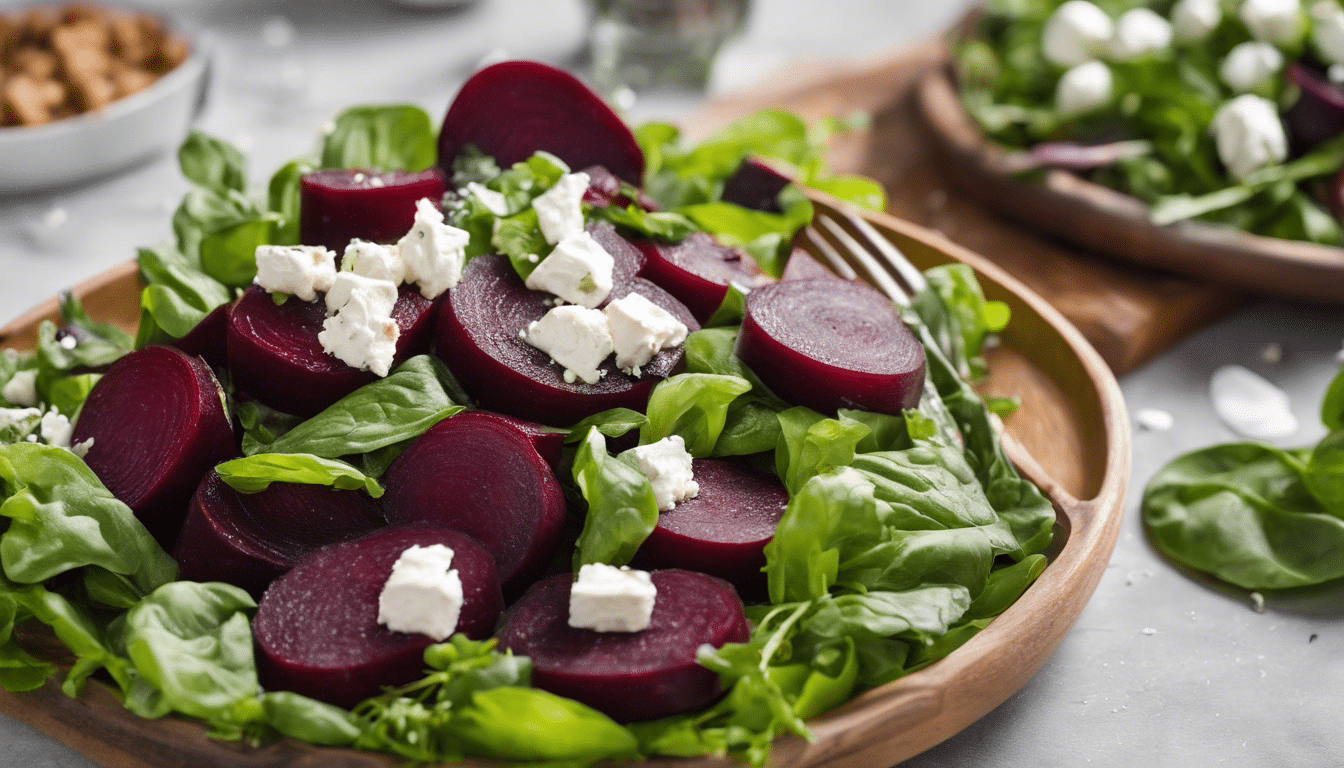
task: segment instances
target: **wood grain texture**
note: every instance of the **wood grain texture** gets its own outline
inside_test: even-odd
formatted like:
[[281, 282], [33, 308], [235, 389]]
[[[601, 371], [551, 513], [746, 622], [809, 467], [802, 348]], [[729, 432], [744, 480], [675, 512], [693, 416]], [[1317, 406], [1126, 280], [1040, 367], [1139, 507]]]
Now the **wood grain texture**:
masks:
[[[988, 297], [1010, 303], [1014, 319], [992, 357], [987, 390], [1021, 396], [1024, 406], [1008, 420], [1006, 440], [1022, 471], [1046, 492], [1056, 507], [1058, 536], [1051, 564], [1020, 600], [964, 646], [930, 667], [862, 695], [810, 723], [816, 742], [788, 736], [776, 742], [774, 765], [837, 768], [883, 768], [918, 753], [962, 730], [1016, 692], [1047, 660], [1085, 606], [1105, 568], [1119, 532], [1130, 465], [1130, 426], [1118, 384], [1100, 356], [1062, 315], [1001, 268], [930, 230], [882, 214], [865, 215], [920, 267], [961, 260], [978, 271]], [[314, 747], [288, 739], [259, 747], [209, 740], [202, 725], [175, 718], [144, 720], [129, 713], [105, 686], [93, 680], [79, 698], [67, 698], [54, 682], [27, 694], [0, 693], [0, 711], [29, 723], [105, 765], [121, 768], [278, 768], [282, 766], [336, 766], [344, 768], [389, 768], [400, 763], [384, 755]], [[133, 265], [124, 265], [74, 288], [97, 319], [132, 328], [139, 316], [138, 279]], [[50, 301], [0, 330], [0, 338], [13, 345], [30, 341], [37, 323], [55, 312]], [[636, 764], [653, 768], [724, 768], [741, 765], [725, 758], [646, 761]], [[33, 653], [60, 662], [66, 655], [41, 631], [22, 636]], [[466, 765], [483, 766], [491, 763], [472, 760]]]
[[[923, 76], [946, 65], [946, 47], [937, 40], [897, 54], [850, 67], [803, 65], [792, 68], [780, 89], [732, 97], [713, 104], [686, 123], [691, 136], [704, 135], [732, 119], [771, 105], [791, 108], [811, 120], [863, 110], [873, 116], [870, 128], [841, 135], [833, 145], [830, 162], [837, 171], [862, 173], [878, 179], [888, 191], [890, 212], [904, 219], [940, 231], [951, 240], [989, 258], [1051, 303], [1079, 328], [1117, 374], [1132, 370], [1183, 337], [1243, 302], [1242, 295], [1230, 289], [1157, 271], [1166, 266], [1155, 257], [1140, 266], [1118, 262], [1097, 246], [1092, 252], [1064, 241], [1073, 229], [1087, 224], [1072, 222], [1052, 230], [1026, 226], [1002, 215], [994, 204], [1014, 200], [978, 185], [927, 128], [914, 98]], [[1092, 246], [1105, 244], [1107, 236], [1098, 233]]]

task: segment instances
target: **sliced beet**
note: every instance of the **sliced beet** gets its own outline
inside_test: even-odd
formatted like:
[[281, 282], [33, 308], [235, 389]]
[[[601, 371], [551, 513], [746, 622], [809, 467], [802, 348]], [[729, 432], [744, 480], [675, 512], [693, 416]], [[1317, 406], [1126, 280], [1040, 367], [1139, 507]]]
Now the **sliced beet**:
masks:
[[208, 472], [194, 495], [172, 554], [179, 564], [179, 579], [203, 582], [222, 581], [242, 588], [259, 597], [269, 583], [320, 547], [357, 538], [385, 525], [377, 503], [361, 491], [332, 489], [328, 486], [278, 482], [258, 493], [242, 493], [228, 486], [214, 470]]
[[613, 225], [607, 222], [598, 221], [587, 224], [586, 230], [613, 258], [613, 289], [610, 297], [601, 306], [628, 293], [630, 283], [645, 268], [645, 257], [641, 249], [619, 234]]
[[734, 203], [755, 210], [776, 213], [784, 212], [777, 199], [780, 192], [790, 184], [791, 180], [756, 158], [746, 158], [725, 182], [721, 197], [723, 201]]
[[660, 514], [658, 524], [640, 548], [636, 561], [641, 568], [679, 568], [698, 571], [725, 579], [735, 585], [741, 595], [764, 595], [765, 577], [761, 570], [766, 564], [764, 547], [772, 539], [789, 499], [787, 491], [776, 477], [766, 472], [723, 460], [695, 459], [693, 463], [694, 478], [699, 485], [699, 494]]
[[[350, 367], [337, 358], [324, 352], [318, 339], [326, 314], [325, 300], [320, 294], [316, 301], [306, 302], [291, 296], [283, 305], [276, 306], [269, 293], [259, 286], [252, 286], [239, 300], [229, 318], [228, 339], [228, 360], [235, 384], [249, 395], [272, 408], [300, 416], [314, 415], [357, 388], [378, 379], [375, 374]], [[401, 331], [397, 344], [396, 362], [427, 350], [432, 324], [432, 303], [410, 287], [402, 286], [392, 314]]]
[[202, 357], [212, 368], [221, 369], [227, 366], [227, 338], [228, 318], [234, 303], [220, 305], [205, 316], [197, 326], [180, 339], [172, 342], [173, 346], [189, 354]]
[[224, 406], [222, 389], [208, 365], [201, 359], [170, 347], [150, 346], [131, 352], [116, 361], [90, 392], [72, 435], [73, 443], [94, 440], [84, 460], [114, 496], [129, 506], [153, 536], [167, 549], [171, 548], [184, 518], [190, 498], [203, 477], [213, 466], [237, 454], [233, 434]]
[[924, 349], [900, 319], [891, 301], [872, 287], [856, 281], [815, 279], [782, 282], [752, 290], [747, 296], [743, 321], [734, 352], [775, 393], [786, 401], [832, 415], [839, 408], [854, 408], [895, 414], [917, 405], [924, 383], [925, 363]]
[[721, 304], [730, 284], [736, 282], [749, 290], [774, 281], [761, 270], [752, 257], [740, 249], [719, 244], [707, 233], [697, 231], [678, 244], [647, 240], [635, 243], [645, 256], [644, 267], [640, 274], [662, 287], [686, 305], [699, 322], [706, 322]]
[[456, 529], [474, 537], [497, 561], [500, 580], [508, 587], [539, 574], [555, 548], [566, 514], [564, 495], [552, 469], [534, 448], [529, 434], [489, 414], [466, 413], [441, 421], [416, 440], [390, 465], [381, 479], [387, 491], [383, 499], [384, 514], [390, 523], [420, 523]]
[[573, 169], [601, 164], [617, 177], [641, 183], [644, 169], [644, 156], [635, 138], [623, 121], [593, 92], [571, 75], [548, 65], [527, 61], [508, 61], [481, 69], [465, 82], [446, 113], [439, 140], [439, 166], [451, 174], [453, 161], [467, 145], [473, 145], [507, 168], [542, 149], [562, 159]]
[[623, 181], [603, 166], [595, 165], [581, 169], [589, 176], [589, 186], [582, 199], [585, 203], [599, 207], [614, 205], [624, 208], [635, 202], [646, 210], [655, 211], [659, 209], [658, 205], [642, 191], [638, 191], [636, 199], [631, 199], [622, 188]]
[[352, 238], [382, 243], [394, 243], [406, 234], [413, 226], [417, 200], [428, 198], [438, 205], [446, 189], [445, 176], [437, 167], [417, 172], [400, 170], [376, 171], [365, 169], [332, 169], [312, 171], [302, 176], [300, 190], [300, 237], [303, 244], [324, 246], [336, 252], [339, 258]]
[[750, 633], [741, 602], [730, 584], [716, 578], [688, 571], [670, 570], [653, 573], [652, 580], [658, 591], [649, 628], [636, 633], [598, 632], [568, 626], [568, 607], [573, 575], [563, 574], [537, 583], [510, 611], [499, 634], [500, 646], [533, 660], [533, 686], [585, 703], [621, 722], [659, 718], [695, 709], [712, 701], [722, 692], [717, 674], [696, 663], [696, 651], [703, 643], [718, 647], [730, 642], [746, 642]]
[[[540, 319], [551, 307], [548, 293], [528, 290], [505, 257], [487, 253], [468, 262], [461, 284], [451, 290], [440, 308], [437, 324], [437, 354], [443, 358], [465, 388], [484, 408], [553, 426], [569, 426], [592, 414], [618, 406], [643, 411], [653, 387], [680, 366], [684, 354], [681, 346], [664, 350], [643, 368], [639, 379], [620, 372], [611, 358], [604, 365], [605, 376], [596, 384], [566, 383], [561, 369], [543, 352], [522, 341], [518, 335], [530, 322]], [[637, 277], [612, 291], [612, 300], [636, 291], [674, 315], [692, 331], [700, 327], [686, 307], [656, 285]]]
[[1288, 64], [1284, 74], [1288, 82], [1300, 89], [1300, 97], [1283, 113], [1283, 121], [1295, 152], [1303, 153], [1325, 140], [1344, 132], [1344, 91], [1330, 81], [1319, 71], [1297, 62]]
[[260, 601], [252, 624], [258, 670], [263, 686], [269, 690], [288, 690], [347, 708], [387, 687], [405, 684], [423, 676], [423, 650], [435, 642], [429, 635], [391, 631], [377, 622], [380, 595], [396, 561], [408, 547], [441, 544], [453, 549], [451, 568], [459, 571], [464, 600], [456, 630], [478, 640], [491, 635], [504, 606], [492, 556], [468, 536], [442, 527], [387, 527], [357, 540], [320, 548], [272, 584]]
[[791, 253], [781, 276], [781, 281], [789, 281], [811, 279], [842, 279], [831, 270], [802, 248], [794, 248]]
[[554, 469], [561, 461], [565, 437], [567, 432], [548, 427], [538, 423], [486, 410], [472, 410], [458, 415], [458, 418], [467, 417], [494, 420], [517, 429], [528, 437], [534, 450]]

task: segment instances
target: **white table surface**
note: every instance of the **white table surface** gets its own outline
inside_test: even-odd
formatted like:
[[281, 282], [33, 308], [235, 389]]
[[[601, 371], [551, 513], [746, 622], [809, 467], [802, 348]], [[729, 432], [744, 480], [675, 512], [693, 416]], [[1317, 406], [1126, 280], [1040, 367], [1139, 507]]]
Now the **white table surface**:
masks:
[[[1323, 434], [1315, 413], [1325, 385], [1337, 369], [1344, 317], [1336, 308], [1267, 301], [1250, 306], [1180, 344], [1122, 382], [1131, 411], [1153, 406], [1175, 414], [1176, 427], [1167, 433], [1136, 430], [1134, 466], [1124, 530], [1110, 566], [1082, 617], [1044, 669], [1016, 695], [977, 724], [905, 765], [921, 768], [1047, 768], [1053, 766], [1212, 766], [1314, 768], [1344, 764], [1344, 589], [1339, 584], [1267, 595], [1264, 613], [1254, 611], [1248, 594], [1174, 569], [1146, 540], [1136, 512], [1143, 485], [1164, 462], [1186, 450], [1235, 437], [1213, 414], [1206, 390], [1211, 371], [1227, 362], [1245, 364], [1288, 390], [1303, 428], [1284, 444], [1311, 443]], [[451, 14], [412, 12], [379, 2], [305, 0], [163, 1], [136, 4], [175, 12], [212, 35], [218, 55], [214, 94], [199, 127], [234, 141], [249, 153], [253, 180], [262, 183], [276, 166], [312, 148], [320, 125], [348, 104], [399, 101], [420, 103], [438, 116], [479, 59], [498, 49], [512, 56], [571, 66], [583, 42], [586, 15], [580, 0], [488, 0]], [[170, 211], [187, 187], [169, 156], [126, 173], [77, 188], [0, 199], [0, 317], [11, 317], [53, 292], [134, 256], [134, 247], [168, 239]], [[965, 4], [883, 0], [755, 0], [747, 31], [721, 57], [712, 83], [715, 93], [746, 87], [798, 58], [860, 59], [898, 48], [947, 25]], [[17, 721], [0, 715], [0, 766], [91, 766], [90, 761]], [[286, 18], [298, 35], [286, 54], [276, 55], [259, 42], [268, 19]], [[695, 105], [690, 98], [659, 98], [636, 103], [633, 117], [673, 117]], [[296, 94], [275, 85], [278, 71], [308, 85]], [[1261, 351], [1272, 342], [1282, 346], [1281, 362], [1264, 362]], [[52, 227], [41, 222], [55, 208], [67, 214], [66, 224]]]

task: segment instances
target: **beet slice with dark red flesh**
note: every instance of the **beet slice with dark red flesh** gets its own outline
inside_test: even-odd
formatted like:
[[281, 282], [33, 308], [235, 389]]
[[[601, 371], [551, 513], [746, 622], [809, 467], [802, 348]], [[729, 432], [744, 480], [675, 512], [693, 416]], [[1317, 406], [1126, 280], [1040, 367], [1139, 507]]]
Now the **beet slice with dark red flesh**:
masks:
[[222, 389], [208, 365], [200, 358], [170, 347], [150, 346], [131, 352], [116, 361], [91, 390], [74, 429], [72, 443], [94, 440], [84, 460], [113, 495], [128, 506], [165, 549], [170, 549], [178, 534], [191, 497], [204, 475], [215, 465], [237, 454], [233, 431], [224, 409]]
[[1300, 97], [1283, 113], [1283, 121], [1295, 153], [1303, 153], [1320, 143], [1344, 132], [1344, 91], [1328, 79], [1323, 72], [1298, 62], [1289, 62], [1284, 73], [1287, 83], [1300, 89]]
[[780, 279], [782, 281], [790, 281], [810, 279], [825, 279], [844, 280], [802, 248], [794, 248], [785, 266]]
[[[273, 408], [299, 416], [313, 416], [352, 391], [377, 379], [375, 374], [350, 367], [337, 358], [324, 352], [318, 339], [326, 314], [324, 296], [308, 303], [291, 296], [283, 305], [277, 306], [267, 291], [255, 284], [240, 298], [230, 316], [228, 332], [228, 360], [235, 384], [250, 396]], [[397, 344], [396, 362], [427, 350], [432, 324], [432, 302], [422, 297], [416, 289], [403, 285], [392, 314], [401, 331]]]
[[172, 342], [173, 346], [190, 355], [200, 356], [213, 368], [224, 368], [227, 364], [227, 338], [228, 318], [234, 303], [220, 305], [205, 316], [188, 334]]
[[770, 390], [788, 402], [833, 415], [838, 408], [854, 408], [893, 414], [917, 406], [924, 382], [925, 360], [923, 348], [899, 317], [891, 301], [866, 283], [821, 279], [782, 282], [756, 289], [747, 294], [745, 315], [734, 351]]
[[446, 113], [439, 140], [439, 166], [451, 174], [453, 161], [467, 145], [474, 145], [506, 168], [543, 149], [565, 161], [573, 169], [601, 164], [617, 177], [639, 184], [643, 179], [644, 155], [630, 129], [597, 95], [570, 74], [542, 63], [527, 61], [508, 61], [481, 69], [465, 82]]
[[649, 628], [638, 633], [598, 632], [568, 626], [568, 608], [573, 575], [563, 574], [538, 583], [511, 609], [499, 634], [500, 647], [533, 659], [533, 686], [582, 702], [621, 722], [653, 719], [688, 711], [709, 703], [722, 692], [717, 675], [694, 661], [698, 646], [708, 643], [716, 648], [730, 642], [746, 642], [750, 632], [741, 601], [729, 583], [701, 573], [668, 569], [651, 575], [658, 592]]
[[647, 240], [635, 243], [645, 256], [645, 263], [640, 275], [664, 288], [689, 308], [698, 321], [706, 322], [720, 306], [732, 281], [750, 289], [771, 283], [773, 279], [762, 271], [752, 257], [739, 249], [719, 244], [707, 233], [697, 231], [679, 243], [669, 243]]
[[[562, 369], [544, 353], [521, 340], [518, 333], [551, 309], [548, 293], [528, 290], [505, 257], [487, 253], [468, 262], [462, 282], [450, 292], [440, 308], [437, 323], [437, 351], [465, 388], [483, 408], [554, 426], [569, 426], [594, 413], [620, 406], [643, 412], [653, 387], [682, 365], [683, 346], [663, 350], [644, 367], [639, 379], [620, 372], [611, 358], [601, 367], [607, 374], [595, 384], [565, 382]], [[612, 292], [612, 300], [637, 291], [675, 316], [693, 332], [699, 325], [686, 307], [653, 283], [636, 277]]]
[[541, 424], [486, 410], [473, 410], [462, 414], [478, 418], [492, 419], [512, 427], [523, 433], [531, 442], [533, 448], [553, 469], [557, 467], [562, 457], [564, 442], [567, 432], [547, 427]]
[[746, 158], [725, 182], [720, 200], [737, 204], [750, 209], [774, 213], [782, 213], [783, 209], [779, 205], [777, 198], [780, 192], [791, 183], [790, 179], [779, 173], [761, 161], [753, 158]]
[[456, 631], [478, 640], [491, 636], [504, 605], [493, 557], [470, 537], [455, 531], [432, 527], [402, 526], [385, 528], [356, 540], [320, 548], [272, 584], [260, 601], [252, 624], [258, 670], [263, 686], [269, 690], [288, 690], [347, 708], [387, 687], [405, 684], [423, 676], [423, 650], [436, 641], [426, 634], [395, 632], [378, 623], [379, 598], [396, 560], [411, 546], [447, 545], [454, 551], [451, 567], [459, 572], [464, 598]]
[[324, 246], [336, 252], [339, 260], [350, 240], [359, 239], [381, 243], [394, 243], [406, 234], [413, 226], [417, 200], [428, 198], [438, 206], [446, 188], [446, 178], [439, 168], [432, 168], [422, 171], [374, 171], [366, 169], [330, 169], [313, 171], [302, 175], [300, 187], [300, 237], [303, 244]]
[[740, 464], [714, 459], [694, 459], [693, 473], [700, 490], [697, 496], [680, 502], [672, 509], [661, 513], [656, 527], [642, 545], [636, 557], [636, 564], [642, 568], [679, 568], [703, 572], [730, 581], [742, 595], [764, 596], [765, 576], [761, 570], [766, 564], [764, 547], [772, 538], [789, 500], [788, 492], [775, 476]]
[[322, 546], [352, 540], [385, 525], [378, 504], [363, 492], [297, 483], [275, 483], [258, 493], [242, 493], [227, 485], [212, 469], [197, 488], [173, 551], [181, 579], [200, 582], [221, 581], [243, 588], [255, 597], [293, 565]]
[[589, 185], [582, 198], [583, 202], [598, 207], [605, 207], [613, 205], [624, 208], [635, 202], [647, 211], [659, 211], [659, 206], [642, 191], [638, 191], [637, 199], [632, 200], [622, 189], [623, 180], [613, 174], [603, 166], [595, 165], [581, 169], [589, 176]]
[[471, 535], [496, 558], [501, 583], [509, 586], [537, 575], [545, 565], [557, 543], [566, 514], [564, 495], [552, 469], [534, 448], [530, 435], [490, 414], [466, 412], [440, 422], [411, 444], [388, 468], [382, 478], [386, 491], [383, 501], [384, 514], [390, 523], [416, 523], [447, 527]]

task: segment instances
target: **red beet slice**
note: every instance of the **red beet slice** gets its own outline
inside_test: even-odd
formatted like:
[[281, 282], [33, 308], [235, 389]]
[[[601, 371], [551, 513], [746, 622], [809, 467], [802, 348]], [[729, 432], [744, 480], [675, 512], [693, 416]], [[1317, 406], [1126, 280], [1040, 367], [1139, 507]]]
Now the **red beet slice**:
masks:
[[695, 663], [696, 648], [705, 643], [718, 647], [730, 642], [746, 642], [750, 633], [741, 602], [730, 584], [713, 577], [688, 571], [668, 570], [652, 574], [658, 592], [649, 629], [634, 633], [602, 633], [568, 626], [568, 607], [573, 575], [565, 574], [539, 582], [512, 608], [499, 634], [501, 647], [533, 659], [533, 686], [585, 703], [621, 722], [653, 719], [688, 711], [709, 703], [721, 692], [718, 675]]
[[706, 322], [721, 304], [731, 282], [736, 282], [749, 289], [768, 284], [774, 280], [761, 270], [752, 257], [739, 249], [718, 244], [708, 233], [696, 232], [679, 243], [666, 243], [648, 240], [635, 243], [645, 256], [645, 263], [640, 275], [658, 284], [686, 305], [699, 322]]
[[[505, 257], [491, 254], [476, 257], [467, 265], [462, 282], [448, 294], [439, 311], [437, 323], [437, 351], [465, 388], [482, 407], [544, 424], [567, 426], [595, 413], [619, 406], [643, 411], [653, 386], [680, 366], [684, 354], [681, 346], [659, 352], [636, 379], [619, 371], [611, 358], [603, 367], [607, 374], [596, 384], [566, 383], [562, 371], [546, 354], [519, 339], [519, 332], [551, 309], [548, 293], [528, 290]], [[692, 331], [700, 327], [686, 307], [656, 285], [637, 277], [612, 291], [613, 300], [636, 290], [674, 315]]]
[[597, 221], [587, 225], [586, 230], [613, 258], [613, 288], [611, 296], [601, 306], [628, 293], [630, 283], [645, 268], [645, 257], [641, 250], [617, 232], [614, 226], [607, 222]]
[[207, 474], [194, 495], [172, 554], [179, 564], [179, 579], [203, 582], [222, 581], [245, 589], [258, 597], [271, 582], [321, 546], [352, 540], [384, 525], [377, 503], [360, 491], [333, 489], [327, 486], [277, 482], [259, 493], [240, 493], [229, 486], [212, 470]]
[[1344, 91], [1331, 82], [1318, 71], [1298, 63], [1289, 63], [1285, 71], [1286, 81], [1300, 89], [1300, 97], [1284, 112], [1283, 120], [1294, 149], [1298, 153], [1306, 152], [1316, 145], [1344, 131]]
[[456, 630], [478, 640], [490, 636], [504, 606], [492, 556], [468, 536], [445, 528], [387, 527], [360, 539], [321, 548], [271, 584], [259, 604], [252, 626], [258, 670], [263, 686], [269, 690], [288, 690], [347, 708], [387, 687], [405, 684], [423, 676], [423, 650], [436, 641], [427, 635], [392, 631], [377, 622], [380, 595], [395, 562], [409, 546], [448, 545], [454, 552], [451, 567], [460, 573], [464, 600]]
[[842, 279], [827, 267], [802, 248], [794, 248], [791, 253], [781, 276], [781, 281], [789, 281], [811, 279]]
[[228, 320], [233, 304], [229, 303], [219, 306], [206, 315], [188, 334], [172, 343], [172, 345], [190, 355], [200, 356], [213, 368], [221, 369], [227, 366], [227, 334]]
[[732, 582], [741, 594], [764, 595], [765, 578], [761, 570], [766, 564], [764, 547], [772, 539], [789, 499], [787, 491], [774, 475], [739, 464], [715, 459], [694, 459], [693, 472], [700, 489], [698, 496], [679, 502], [673, 509], [660, 514], [658, 524], [640, 548], [637, 558], [641, 568], [679, 568], [703, 572]]
[[924, 380], [925, 358], [922, 347], [899, 317], [891, 301], [870, 286], [860, 282], [823, 279], [782, 282], [759, 288], [748, 294], [745, 305], [746, 312], [734, 351], [770, 390], [788, 402], [831, 414], [841, 407], [893, 413], [917, 406]]
[[[252, 286], [239, 300], [230, 316], [228, 331], [228, 362], [235, 384], [249, 395], [267, 405], [285, 412], [302, 416], [314, 415], [357, 388], [378, 379], [375, 374], [350, 367], [339, 359], [324, 352], [318, 338], [327, 312], [323, 296], [310, 303], [293, 297], [278, 307], [268, 292], [258, 286]], [[397, 362], [427, 350], [432, 324], [432, 303], [412, 288], [403, 285], [392, 316], [402, 331], [397, 343]]]
[[166, 548], [170, 548], [178, 534], [192, 494], [207, 470], [236, 454], [234, 436], [223, 405], [223, 391], [208, 365], [202, 359], [169, 347], [151, 346], [129, 353], [115, 362], [90, 392], [74, 430], [72, 442], [95, 440], [84, 460], [114, 496], [129, 506], [154, 537]]
[[440, 422], [419, 438], [390, 465], [382, 478], [387, 491], [383, 499], [385, 516], [390, 523], [422, 523], [454, 529], [470, 535], [495, 557], [501, 582], [507, 586], [536, 576], [554, 551], [566, 513], [564, 495], [552, 469], [535, 450], [530, 435], [490, 414], [466, 413]]
[[776, 196], [791, 183], [790, 179], [774, 170], [761, 161], [753, 158], [746, 158], [725, 182], [721, 197], [723, 201], [734, 203], [755, 210], [776, 213], [783, 213]]
[[547, 427], [541, 424], [507, 415], [483, 410], [474, 410], [459, 414], [459, 418], [466, 416], [474, 419], [478, 418], [492, 420], [519, 430], [530, 440], [533, 448], [553, 469], [557, 467], [562, 457], [564, 442], [567, 432]]
[[300, 237], [303, 244], [324, 246], [341, 255], [349, 241], [356, 238], [379, 243], [394, 243], [406, 234], [413, 225], [417, 200], [428, 198], [438, 205], [446, 189], [445, 175], [436, 167], [418, 172], [400, 170], [374, 171], [367, 169], [335, 169], [312, 171], [302, 176], [300, 190]]
[[606, 207], [614, 204], [623, 208], [634, 202], [646, 210], [655, 211], [660, 209], [654, 200], [641, 191], [638, 192], [637, 199], [633, 200], [622, 191], [622, 180], [599, 164], [581, 169], [589, 176], [589, 186], [583, 196], [583, 202], [599, 207]]
[[601, 98], [570, 74], [538, 62], [510, 61], [483, 68], [465, 82], [446, 113], [439, 140], [439, 166], [451, 174], [453, 160], [469, 143], [494, 158], [502, 168], [524, 160], [540, 149], [555, 155], [575, 169], [601, 164], [617, 177], [639, 183], [643, 178], [644, 157], [633, 134]]

